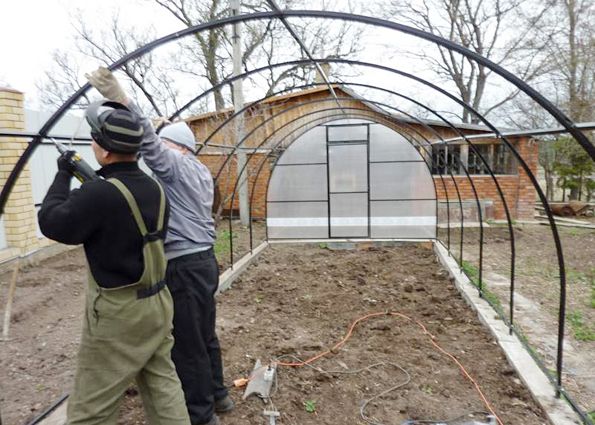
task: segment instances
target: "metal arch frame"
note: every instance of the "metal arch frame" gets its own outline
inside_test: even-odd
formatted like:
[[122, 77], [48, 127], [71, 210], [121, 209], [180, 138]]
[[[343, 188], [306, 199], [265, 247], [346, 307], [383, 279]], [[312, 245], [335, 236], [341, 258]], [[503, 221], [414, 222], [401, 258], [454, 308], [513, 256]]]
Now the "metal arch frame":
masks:
[[[327, 115], [308, 121], [296, 128], [292, 130], [285, 135], [276, 143], [275, 147], [284, 142], [287, 138], [296, 135], [294, 134], [313, 123], [322, 121], [322, 123], [318, 124], [311, 128], [308, 128], [297, 135], [294, 141], [314, 128], [328, 122], [336, 121], [336, 117], [341, 117], [348, 119], [356, 117], [358, 118], [367, 120], [373, 123], [378, 123], [378, 117], [373, 117], [363, 114], [371, 112], [365, 108], [343, 107], [341, 109], [341, 114]], [[251, 206], [252, 204], [253, 196], [255, 192], [254, 188], [264, 165], [271, 156], [274, 151], [273, 149], [261, 162], [257, 169], [257, 173], [252, 186], [253, 189], [251, 193]], [[310, 115], [318, 114], [329, 111], [336, 111], [340, 109], [336, 107], [318, 110], [301, 116], [287, 123], [286, 125], [291, 124]], [[417, 162], [423, 162], [427, 168], [433, 181], [433, 176], [431, 173], [431, 169], [425, 158], [421, 154], [422, 160]], [[406, 136], [398, 131], [394, 131], [403, 137], [407, 142], [412, 143]], [[436, 202], [438, 198], [435, 181], [433, 182], [435, 197]], [[272, 176], [272, 171], [267, 182], [267, 190], [269, 187], [270, 180]], [[269, 139], [277, 133], [273, 133], [265, 139]], [[237, 191], [237, 184], [234, 190], [234, 196]], [[359, 114], [352, 111], [361, 111], [363, 113]], [[275, 162], [274, 169], [280, 157]], [[351, 112], [348, 114], [345, 113], [346, 110]], [[438, 239], [438, 234], [436, 233], [436, 239]]]
[[[306, 102], [305, 102], [286, 108], [278, 113], [273, 115], [265, 120], [244, 136], [236, 146], [239, 147], [250, 137], [263, 126], [278, 116], [282, 114], [297, 108], [306, 104], [312, 104], [326, 102], [333, 99], [320, 99]], [[426, 124], [414, 117], [399, 109], [383, 103], [371, 101], [367, 102], [387, 107], [408, 116], [423, 126], [428, 130], [436, 135], [436, 138], [443, 139], [438, 133]], [[477, 206], [481, 229], [483, 226], [481, 209], [478, 196], [473, 182], [469, 175], [465, 166], [461, 163], [459, 157], [457, 160], [464, 170], [473, 190]], [[464, 217], [461, 213], [461, 238], [460, 265], [462, 265], [463, 251], [463, 239]], [[236, 116], [244, 112], [241, 110], [230, 117], [215, 130], [210, 134], [212, 135], [222, 128]], [[223, 169], [230, 159], [233, 152], [232, 151], [221, 166], [215, 180], [219, 178]], [[460, 208], [462, 213], [462, 204], [457, 184], [450, 170], [449, 171], [456, 189], [459, 200]], [[431, 145], [431, 142], [415, 129], [410, 128], [417, 133]], [[339, 97], [336, 99], [353, 101], [353, 97]], [[237, 187], [237, 179], [232, 196], [232, 201]], [[265, 143], [266, 139], [254, 149], [256, 150]], [[289, 122], [291, 123], [300, 119], [301, 117]], [[233, 253], [231, 249], [231, 256], [233, 264]], [[318, 113], [321, 111], [315, 111], [310, 114]], [[400, 125], [405, 125], [410, 126], [404, 122]], [[241, 171], [245, 171], [246, 164]], [[482, 237], [479, 242], [483, 243]], [[284, 128], [288, 123], [280, 128]], [[230, 221], [230, 231], [231, 229], [231, 219]], [[481, 237], [484, 232], [480, 232]], [[343, 108], [348, 110], [351, 108]], [[205, 141], [205, 146], [208, 141]]]
[[[556, 369], [557, 373], [556, 391], [556, 395], [559, 396], [561, 392], [561, 384], [564, 328], [566, 289], [566, 278], [562, 248], [557, 229], [549, 204], [533, 173], [515, 148], [501, 132], [484, 117], [472, 107], [443, 89], [421, 78], [390, 67], [365, 62], [342, 59], [333, 59], [326, 62], [339, 63], [344, 63], [370, 67], [394, 73], [412, 79], [433, 89], [441, 93], [468, 110], [479, 118], [506, 145], [513, 154], [531, 181], [538, 194], [546, 212], [552, 231], [558, 259], [558, 265], [560, 272], [560, 291], [559, 314], [558, 344], [557, 361]], [[298, 63], [307, 64], [308, 61], [303, 60], [301, 61], [291, 61], [261, 68], [252, 72], [258, 72], [264, 69], [271, 69], [278, 66], [285, 66]], [[233, 78], [242, 78], [253, 73], [249, 71]], [[194, 101], [207, 94], [205, 92], [183, 107], [186, 108]], [[220, 84], [226, 84], [234, 79], [230, 79]]]
[[[455, 51], [485, 66], [521, 90], [541, 106], [564, 127], [595, 161], [595, 148], [568, 117], [535, 90], [513, 74], [478, 54], [454, 43], [432, 34], [403, 25], [371, 17], [339, 12], [317, 11], [285, 11], [283, 16], [346, 20], [386, 28], [402, 32], [442, 46], [450, 50]], [[109, 69], [115, 69], [127, 62], [163, 44], [194, 33], [230, 24], [255, 20], [278, 18], [280, 14], [272, 12], [261, 12], [252, 14], [230, 17], [195, 26], [158, 39], [127, 55], [111, 65]], [[530, 170], [525, 169], [527, 164], [521, 163], [537, 191], [546, 211], [556, 246], [559, 266], [561, 289], [559, 317], [558, 346], [557, 372], [558, 378], [557, 393], [559, 397], [561, 388], [562, 348], [564, 332], [565, 300], [566, 294], [566, 276], [561, 244], [555, 223], [549, 205]], [[3, 211], [5, 204], [15, 182], [31, 154], [62, 114], [89, 88], [89, 84], [85, 84], [51, 116], [41, 129], [38, 136], [31, 141], [17, 162], [0, 194], [0, 215]], [[493, 127], [498, 136], [509, 145], [504, 136]], [[487, 124], [486, 119], [475, 111], [475, 115]], [[450, 97], [458, 103], [463, 102], [451, 95]], [[509, 146], [517, 158], [518, 152]]]
[[[298, 131], [316, 122], [321, 121], [321, 123], [317, 124], [310, 128], [308, 128], [295, 137], [295, 140], [305, 134], [312, 129], [325, 123], [335, 121], [337, 117], [342, 117], [345, 119], [362, 119], [374, 122], [368, 115], [351, 112], [347, 118], [346, 114], [342, 112], [341, 114], [326, 115], [320, 118], [310, 120], [287, 134], [280, 140], [279, 144], [283, 143], [288, 137], [293, 136]], [[250, 194], [250, 206], [253, 205], [256, 184], [264, 166], [269, 158], [271, 157], [273, 151], [271, 151], [261, 162], [257, 169]], [[253, 251], [252, 226], [251, 220], [249, 224], [250, 238], [250, 250]], [[446, 186], [442, 174], [438, 174], [441, 180], [444, 189], [446, 192]], [[438, 227], [438, 222], [436, 228], [436, 239], [439, 240]], [[396, 132], [407, 140], [407, 135]], [[437, 201], [438, 198], [436, 187], [434, 186]], [[448, 227], [448, 239], [450, 239], [450, 230]], [[249, 218], [251, 219], [251, 214], [252, 208], [249, 211]], [[447, 206], [449, 203], [448, 196], [446, 198]], [[379, 120], [380, 118], [385, 119], [382, 117], [374, 117]], [[448, 217], [446, 222], [450, 222], [449, 217]], [[450, 246], [448, 249], [450, 255]], [[266, 201], [265, 203], [265, 210], [266, 208]], [[448, 210], [447, 211], [447, 215], [449, 215]], [[370, 112], [364, 110], [361, 111]], [[299, 118], [305, 118], [303, 116]], [[270, 175], [268, 180], [270, 181]]]
[[[557, 390], [567, 398], [575, 411], [586, 421], [588, 421], [588, 419], [580, 409], [574, 402], [570, 396], [565, 392], [563, 388], [557, 388]], [[258, 179], [263, 164], [266, 163], [266, 157], [262, 162], [259, 171], [256, 176], [253, 185], [253, 189]], [[547, 371], [547, 370], [543, 364], [542, 364], [540, 359], [539, 359], [534, 356], [532, 356], [536, 361], [542, 370]], [[316, 101], [312, 102], [308, 102], [306, 103], [310, 103], [319, 102], [317, 103], [325, 102], [329, 102], [333, 100], [334, 99], [328, 98], [324, 99], [320, 99]], [[373, 112], [375, 111], [368, 109], [354, 108], [353, 109], [357, 109], [368, 113]], [[254, 151], [258, 150], [260, 146], [266, 142], [266, 138], [260, 145], [254, 148], [253, 147]], [[323, 112], [325, 110], [319, 110], [308, 114], [307, 115]], [[251, 134], [249, 134], [239, 143], [243, 143]], [[254, 131], [258, 130], [260, 126], [264, 125], [266, 123], [261, 123], [261, 125], [254, 129]], [[348, 98], [343, 98], [343, 100], [352, 100], [354, 99], [350, 97]], [[273, 116], [275, 117], [279, 115], [281, 113], [287, 112], [288, 111], [283, 111]], [[237, 180], [236, 183], [234, 190], [234, 194], [235, 194], [237, 187]], [[370, 116], [362, 116], [365, 118], [370, 120]], [[378, 102], [368, 101], [366, 102], [375, 103], [380, 103]], [[329, 110], [336, 110], [339, 108], [332, 108]], [[269, 138], [275, 134], [276, 132], [271, 135], [267, 136]], [[251, 201], [250, 206], [250, 210], [251, 212], [252, 203]], [[512, 330], [512, 326], [510, 331], [516, 333], [516, 331]], [[298, 120], [304, 116], [300, 117], [299, 117], [295, 120], [294, 121]], [[251, 197], [252, 200], [254, 192], [253, 190]], [[272, 176], [272, 172], [269, 177], [269, 181]], [[304, 125], [307, 125], [311, 123], [312, 122], [309, 122]], [[231, 219], [230, 221], [230, 231], [231, 229]], [[524, 344], [526, 348], [530, 348], [525, 344]], [[268, 155], [269, 157], [271, 153], [270, 152], [267, 156], [268, 159]], [[247, 163], [244, 167], [244, 170], [247, 165]], [[388, 105], [383, 105], [389, 107], [391, 107]], [[280, 129], [281, 131], [281, 128], [277, 130], [277, 133]], [[352, 109], [352, 108], [344, 108], [347, 109]], [[324, 119], [326, 117], [324, 117], [320, 119]], [[414, 116], [413, 119], [417, 119]], [[233, 201], [233, 195], [232, 197], [232, 203]], [[286, 135], [285, 137], [289, 136], [290, 135]], [[250, 158], [248, 161], [252, 160]], [[479, 207], [478, 209], [480, 211], [481, 211]], [[287, 108], [290, 109], [294, 109], [292, 108]], [[397, 108], [393, 108], [391, 109], [395, 109]], [[338, 116], [342, 116], [344, 115], [340, 115]], [[425, 140], [429, 142], [427, 139]], [[554, 383], [553, 380], [552, 383]], [[282, 141], [278, 142], [279, 143]], [[431, 142], [430, 145], [432, 144]], [[488, 167], [489, 169], [489, 164]]]
[[[530, 97], [552, 115], [575, 139], [595, 161], [595, 148], [570, 119], [543, 96], [515, 75], [484, 57], [468, 49], [453, 42], [427, 32], [401, 24], [372, 17], [341, 12], [309, 10], [286, 10], [281, 13], [277, 12], [259, 12], [251, 14], [232, 16], [194, 26], [162, 37], [126, 55], [109, 66], [110, 71], [116, 69], [129, 61], [146, 53], [161, 45], [195, 33], [236, 23], [276, 18], [294, 17], [328, 19], [351, 21], [394, 30], [417, 37], [457, 52], [462, 55], [481, 64], [514, 85]], [[91, 87], [88, 82], [78, 90], [48, 119], [39, 132], [40, 136], [33, 139], [21, 156], [8, 178], [4, 188], [0, 194], [0, 215], [3, 211], [6, 201], [11, 190], [27, 160], [41, 140], [69, 107]], [[551, 218], [550, 225], [555, 226]], [[546, 206], [546, 213], [550, 210]], [[309, 62], [322, 62], [318, 60]]]
[[[468, 137], [464, 134], [448, 120], [436, 111], [408, 96], [383, 88], [367, 84], [342, 82], [343, 85], [365, 87], [383, 91], [403, 98], [425, 109], [434, 115], [461, 137], [465, 142], [480, 159], [488, 171], [491, 178], [494, 182], [505, 212], [511, 244], [511, 265], [510, 316], [509, 328], [512, 333], [514, 311], [513, 306], [515, 279], [515, 262], [516, 254], [511, 214], [506, 200], [500, 185], [489, 164]], [[479, 254], [480, 262], [478, 287], [480, 297], [483, 297], [483, 240], [484, 232], [483, 232], [481, 208], [478, 204], [480, 227], [480, 239]], [[253, 105], [246, 105], [242, 109], [231, 114], [216, 128], [210, 134], [205, 141], [205, 146], [223, 128], [234, 119], [249, 109]], [[253, 104], [257, 104], [290, 90], [301, 89], [316, 86], [328, 85], [328, 83], [314, 83], [281, 90], [256, 100]], [[459, 264], [462, 268], [463, 256], [463, 227], [462, 206], [460, 194], [456, 181], [451, 173], [452, 180], [459, 199], [461, 216], [461, 234], [460, 257]], [[436, 135], [440, 141], [434, 142], [447, 145], [446, 141], [430, 127], [409, 114], [398, 109], [393, 109], [413, 119]], [[479, 203], [475, 186], [466, 168], [457, 157], [458, 164], [463, 167], [466, 175], [471, 184], [477, 203]], [[448, 236], [448, 249], [450, 252], [450, 230]], [[355, 99], [365, 104], [368, 100]], [[334, 100], [338, 102], [338, 97], [334, 95]], [[243, 140], [237, 146], [243, 145]]]
[[[332, 122], [336, 120], [335, 117], [345, 117], [345, 113], [343, 112], [340, 114], [326, 115], [322, 117], [311, 120], [294, 129], [282, 138], [277, 144], [278, 145], [283, 142], [289, 137], [295, 135], [293, 134], [316, 121], [322, 121], [322, 123], [318, 124], [314, 127], [306, 129], [298, 135], [294, 141], [312, 129], [327, 122]], [[356, 117], [360, 119], [364, 119], [374, 123], [380, 124], [379, 119], [385, 117], [371, 117], [364, 113], [369, 113], [372, 111], [362, 108], [347, 107], [349, 108], [343, 108], [352, 111], [351, 113], [348, 118]], [[258, 169], [253, 185], [251, 201], [255, 192], [254, 188], [263, 166], [272, 153], [272, 151], [261, 163]], [[315, 111], [301, 116], [292, 121], [294, 122], [305, 117], [305, 116], [318, 114], [322, 112], [337, 110], [339, 108], [329, 108]], [[396, 130], [391, 129], [401, 136], [407, 141], [412, 144], [412, 141], [407, 137], [411, 135], [406, 135]], [[431, 168], [422, 155], [422, 160], [428, 168], [432, 177]], [[439, 174], [443, 187], [446, 192], [446, 188], [442, 174]], [[435, 200], [438, 200], [436, 185], [434, 181]], [[267, 183], [267, 188], [269, 187], [271, 176], [272, 178], [272, 172], [269, 176]], [[436, 239], [439, 239], [438, 230], [438, 226], [436, 226]], [[361, 115], [353, 111], [362, 111]], [[266, 138], [271, 138], [274, 134], [272, 134]], [[273, 167], [273, 169], [278, 161], [278, 158]], [[386, 120], [388, 124], [390, 122]]]
[[[263, 140], [259, 145], [254, 148], [253, 152], [255, 152], [270, 138], [283, 128], [305, 117], [305, 116], [318, 114], [327, 110], [333, 111], [338, 109], [335, 107], [330, 109], [314, 111], [300, 116], [286, 123], [276, 131]], [[269, 118], [246, 134], [240, 142], [241, 144], [248, 139], [251, 135], [277, 116], [301, 105], [294, 105], [294, 107], [288, 109], [280, 112]], [[216, 181], [220, 176], [221, 172], [231, 157], [232, 153], [230, 153], [222, 165], [215, 179]], [[343, 107], [342, 111], [351, 110], [355, 110], [367, 112], [371, 112], [368, 110], [360, 108]], [[237, 190], [238, 181], [237, 178], [232, 195], [231, 202], [233, 202], [235, 194]], [[231, 262], [233, 265], [233, 247], [230, 247], [230, 256]], [[315, 102], [326, 102], [336, 100], [334, 99], [323, 99]], [[248, 165], [250, 158], [243, 167], [240, 172], [243, 172]], [[229, 221], [230, 231], [232, 231], [231, 212]], [[298, 129], [294, 129], [294, 130], [288, 134], [290, 135]], [[285, 139], [281, 139], [276, 145], [277, 145]], [[266, 157], [270, 156], [270, 152]], [[306, 125], [311, 123], [307, 122]], [[267, 183], [267, 189], [268, 187], [268, 181]], [[258, 179], [257, 175], [256, 179]], [[431, 169], [430, 174], [431, 176]], [[251, 211], [251, 204], [250, 209]]]

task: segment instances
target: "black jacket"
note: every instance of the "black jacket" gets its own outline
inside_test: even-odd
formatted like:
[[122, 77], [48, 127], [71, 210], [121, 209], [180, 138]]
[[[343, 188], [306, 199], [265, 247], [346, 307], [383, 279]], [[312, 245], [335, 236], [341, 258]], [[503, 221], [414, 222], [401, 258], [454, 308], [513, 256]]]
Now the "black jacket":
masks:
[[[121, 192], [112, 184], [103, 180], [98, 180], [84, 183], [80, 188], [70, 191], [71, 174], [59, 170], [45, 198], [38, 214], [40, 228], [43, 234], [49, 238], [65, 244], [83, 244], [91, 272], [99, 286], [113, 288], [130, 284], [139, 280], [144, 268], [142, 253], [143, 241], [129, 206]], [[141, 170], [136, 162], [121, 162], [105, 166], [97, 173], [105, 178], [113, 177], [119, 179], [130, 191], [138, 204], [149, 232], [155, 231], [159, 208], [160, 192], [156, 182]], [[167, 204], [166, 209], [163, 237], [167, 228], [169, 209]]]

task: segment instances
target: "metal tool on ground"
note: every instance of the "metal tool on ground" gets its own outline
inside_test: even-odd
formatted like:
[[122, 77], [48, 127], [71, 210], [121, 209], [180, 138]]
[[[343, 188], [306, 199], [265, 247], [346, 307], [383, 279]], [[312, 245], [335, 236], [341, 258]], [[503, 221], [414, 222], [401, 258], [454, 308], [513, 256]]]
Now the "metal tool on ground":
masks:
[[271, 364], [263, 366], [259, 358], [257, 359], [253, 371], [248, 379], [248, 383], [243, 398], [244, 400], [251, 395], [254, 394], [264, 399], [269, 399], [272, 386], [275, 380], [276, 368], [276, 364]]
[[269, 417], [269, 425], [276, 425], [276, 418], [280, 416], [280, 414], [278, 411], [274, 410], [269, 410], [265, 409], [263, 412], [263, 415]]
[[82, 158], [78, 152], [70, 150], [63, 144], [52, 138], [50, 138], [57, 148], [57, 149], [61, 155], [66, 157], [73, 170], [73, 175], [82, 183], [100, 178], [95, 172], [91, 166]]

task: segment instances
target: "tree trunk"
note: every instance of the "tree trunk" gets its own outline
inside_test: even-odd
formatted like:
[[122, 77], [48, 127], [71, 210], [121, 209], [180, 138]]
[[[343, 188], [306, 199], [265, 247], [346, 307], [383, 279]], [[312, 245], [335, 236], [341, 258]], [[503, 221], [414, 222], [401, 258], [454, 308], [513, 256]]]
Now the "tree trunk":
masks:
[[554, 181], [552, 172], [550, 170], [544, 169], [545, 174], [546, 192], [546, 197], [549, 201], [553, 201], [554, 195]]

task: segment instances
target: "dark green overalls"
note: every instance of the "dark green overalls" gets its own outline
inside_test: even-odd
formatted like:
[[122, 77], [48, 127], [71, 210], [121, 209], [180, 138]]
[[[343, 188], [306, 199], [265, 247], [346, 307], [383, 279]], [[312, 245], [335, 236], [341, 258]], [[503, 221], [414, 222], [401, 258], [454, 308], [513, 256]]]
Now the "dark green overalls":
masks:
[[[119, 405], [123, 394], [134, 379], [137, 383], [149, 423], [153, 425], [189, 425], [190, 423], [180, 382], [169, 354], [173, 345], [172, 329], [173, 305], [171, 296], [164, 282], [166, 263], [162, 238], [151, 238], [134, 197], [122, 182], [113, 178], [107, 180], [116, 186], [127, 201], [144, 241], [143, 252], [144, 270], [139, 281], [127, 286], [114, 289], [101, 288], [89, 272], [89, 285], [86, 298], [85, 315], [74, 388], [68, 404], [68, 425], [81, 425], [116, 424]], [[162, 231], [165, 211], [165, 195], [159, 184], [161, 193], [157, 231]]]

